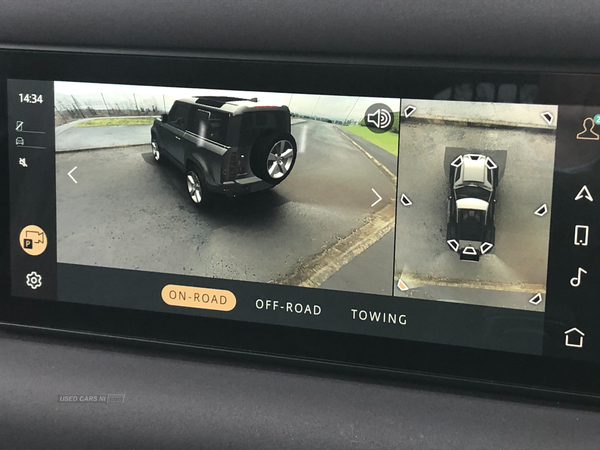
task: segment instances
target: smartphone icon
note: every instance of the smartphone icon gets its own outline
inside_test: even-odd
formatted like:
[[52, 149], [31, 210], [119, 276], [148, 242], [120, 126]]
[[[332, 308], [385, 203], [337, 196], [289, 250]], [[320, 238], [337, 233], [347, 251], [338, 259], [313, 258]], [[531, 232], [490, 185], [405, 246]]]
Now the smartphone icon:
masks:
[[582, 246], [586, 246], [588, 245], [589, 233], [589, 226], [583, 225], [576, 225], [575, 227], [574, 244], [578, 246], [580, 245]]

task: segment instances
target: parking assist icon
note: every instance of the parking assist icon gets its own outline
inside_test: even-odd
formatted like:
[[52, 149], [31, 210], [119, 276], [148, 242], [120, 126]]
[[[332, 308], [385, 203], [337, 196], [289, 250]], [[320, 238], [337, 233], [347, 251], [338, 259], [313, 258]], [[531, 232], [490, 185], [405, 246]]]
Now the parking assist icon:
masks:
[[41, 254], [46, 250], [47, 244], [47, 237], [44, 231], [39, 227], [35, 225], [28, 225], [22, 229], [19, 238], [19, 242], [23, 251], [32, 256], [37, 256]]

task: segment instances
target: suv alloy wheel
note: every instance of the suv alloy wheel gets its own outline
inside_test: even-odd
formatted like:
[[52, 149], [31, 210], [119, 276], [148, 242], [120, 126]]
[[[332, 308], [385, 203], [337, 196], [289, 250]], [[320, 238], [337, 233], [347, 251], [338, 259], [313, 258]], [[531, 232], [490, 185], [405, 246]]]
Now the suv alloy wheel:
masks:
[[274, 131], [268, 131], [259, 137], [256, 141], [251, 151], [250, 160], [251, 169], [255, 175], [264, 180], [275, 185], [284, 180], [290, 173], [295, 163], [297, 155], [297, 147], [296, 142], [291, 134]]

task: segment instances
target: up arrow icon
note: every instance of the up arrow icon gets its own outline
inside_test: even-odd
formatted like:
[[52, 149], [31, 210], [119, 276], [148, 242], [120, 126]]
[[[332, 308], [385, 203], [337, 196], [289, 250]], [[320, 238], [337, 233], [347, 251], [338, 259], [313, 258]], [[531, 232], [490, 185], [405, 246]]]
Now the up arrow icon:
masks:
[[576, 196], [575, 199], [576, 201], [581, 199], [584, 198], [591, 202], [593, 202], [593, 198], [586, 185], [584, 185]]

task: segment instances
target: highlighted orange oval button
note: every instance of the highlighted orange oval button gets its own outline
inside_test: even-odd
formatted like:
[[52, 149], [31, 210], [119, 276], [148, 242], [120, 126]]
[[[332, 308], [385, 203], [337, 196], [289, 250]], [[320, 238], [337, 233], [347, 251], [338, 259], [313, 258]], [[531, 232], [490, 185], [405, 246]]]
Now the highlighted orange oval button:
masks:
[[202, 288], [170, 284], [165, 286], [162, 290], [161, 294], [163, 301], [169, 305], [223, 311], [230, 311], [236, 306], [236, 298], [232, 292], [225, 290]]

